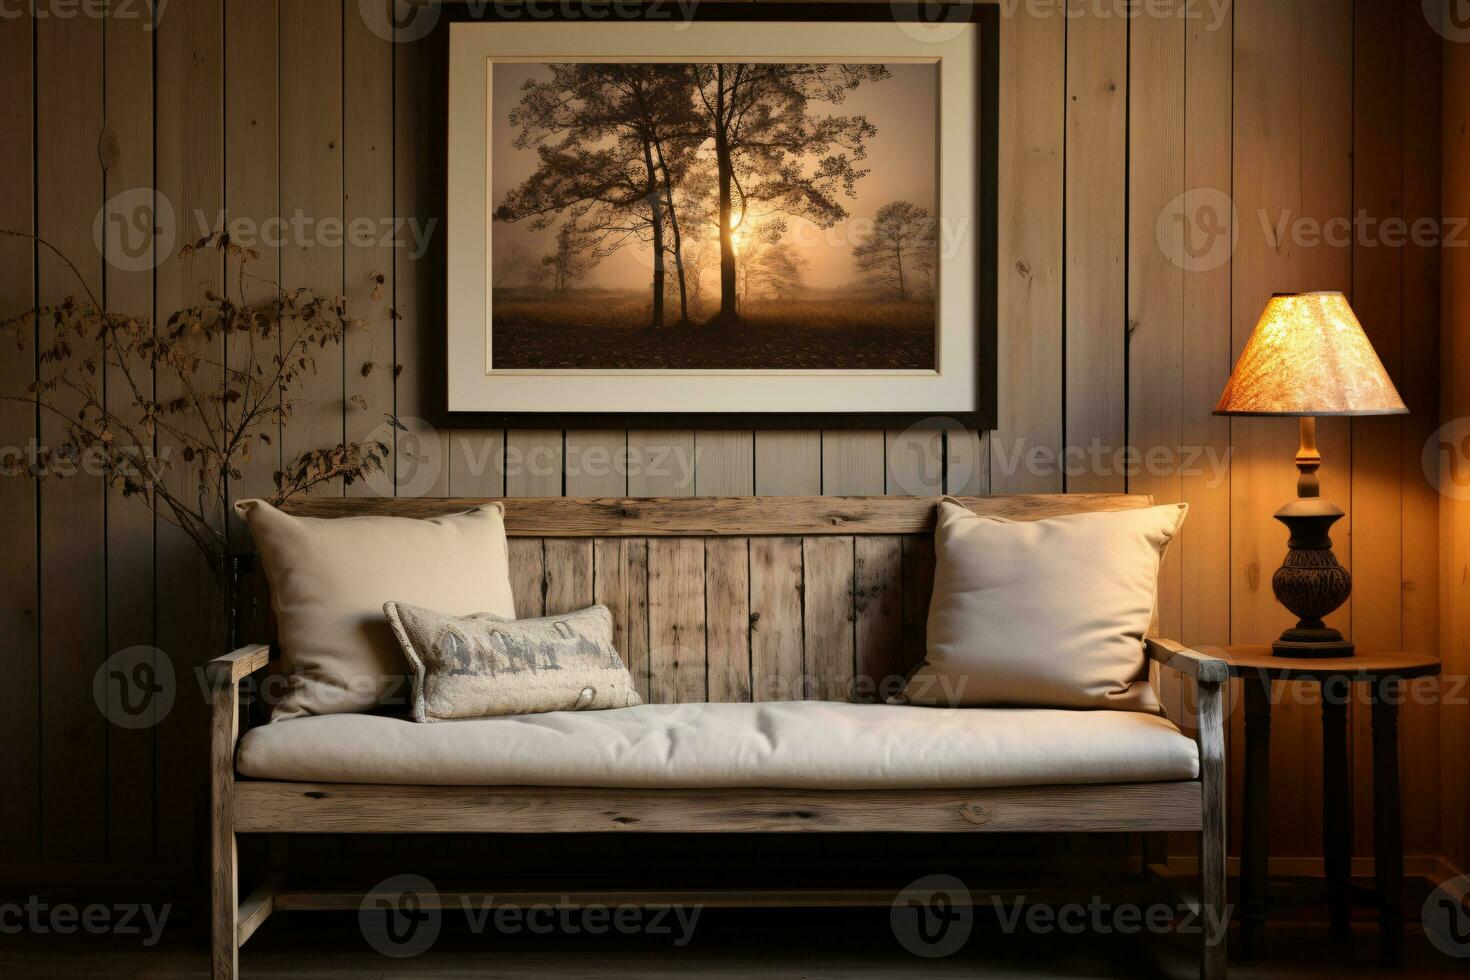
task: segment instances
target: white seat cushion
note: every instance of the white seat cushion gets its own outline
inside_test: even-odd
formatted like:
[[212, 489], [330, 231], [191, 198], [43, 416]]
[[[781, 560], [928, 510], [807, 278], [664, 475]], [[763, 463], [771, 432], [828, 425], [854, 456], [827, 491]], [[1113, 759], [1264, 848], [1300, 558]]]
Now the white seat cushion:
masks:
[[337, 714], [278, 721], [247, 732], [239, 749], [238, 768], [244, 776], [289, 781], [415, 785], [530, 785], [623, 788], [796, 788], [832, 790], [1024, 786], [1188, 780], [1198, 776], [1197, 746], [1165, 718], [1132, 711], [992, 708], [947, 709], [826, 702], [768, 702], [724, 704], [646, 705], [595, 712], [559, 712], [421, 724], [386, 716]]

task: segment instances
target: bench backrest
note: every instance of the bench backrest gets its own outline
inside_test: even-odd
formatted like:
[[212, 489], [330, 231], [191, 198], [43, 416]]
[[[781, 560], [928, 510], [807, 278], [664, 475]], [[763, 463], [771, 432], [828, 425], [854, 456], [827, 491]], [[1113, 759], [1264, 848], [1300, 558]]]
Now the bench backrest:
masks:
[[[875, 700], [893, 692], [923, 655], [933, 570], [932, 536], [937, 500], [911, 497], [752, 497], [627, 499], [509, 498], [504, 501], [517, 614], [526, 617], [567, 612], [600, 602], [612, 610], [620, 649], [645, 697], [654, 702], [776, 700]], [[1077, 495], [962, 497], [975, 513], [1025, 521], [1080, 512], [1127, 510], [1151, 505], [1147, 495]], [[485, 500], [458, 498], [306, 498], [286, 505], [289, 513], [317, 517], [384, 515], [424, 518], [462, 511]]]

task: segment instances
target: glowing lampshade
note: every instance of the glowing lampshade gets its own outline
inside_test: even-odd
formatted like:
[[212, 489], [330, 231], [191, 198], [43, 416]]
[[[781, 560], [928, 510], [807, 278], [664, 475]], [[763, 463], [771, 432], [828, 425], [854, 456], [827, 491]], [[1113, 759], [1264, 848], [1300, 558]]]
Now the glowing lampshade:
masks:
[[1388, 415], [1408, 412], [1343, 293], [1315, 292], [1273, 296], [1239, 359], [1214, 412], [1220, 415], [1308, 416]]

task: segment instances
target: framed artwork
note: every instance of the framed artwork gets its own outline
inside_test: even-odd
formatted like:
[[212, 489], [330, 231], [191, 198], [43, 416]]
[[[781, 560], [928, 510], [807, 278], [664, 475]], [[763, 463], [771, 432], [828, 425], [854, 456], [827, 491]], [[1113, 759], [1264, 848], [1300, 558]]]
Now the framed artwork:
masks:
[[470, 21], [451, 25], [449, 66], [447, 401], [451, 420], [465, 424], [639, 427], [893, 427], [931, 419], [987, 429], [995, 423], [995, 245], [997, 28], [994, 8], [703, 4], [660, 21], [649, 7], [638, 20]]

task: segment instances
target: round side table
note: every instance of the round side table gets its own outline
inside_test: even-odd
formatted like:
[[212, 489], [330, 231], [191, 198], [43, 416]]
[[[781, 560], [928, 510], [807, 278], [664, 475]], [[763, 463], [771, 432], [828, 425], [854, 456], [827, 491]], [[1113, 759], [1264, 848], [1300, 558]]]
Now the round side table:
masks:
[[1402, 681], [1440, 674], [1440, 661], [1430, 656], [1400, 652], [1363, 651], [1346, 658], [1291, 658], [1275, 656], [1269, 646], [1231, 646], [1227, 652], [1231, 675], [1243, 679], [1245, 722], [1244, 818], [1241, 885], [1241, 956], [1248, 959], [1262, 952], [1267, 910], [1267, 868], [1269, 813], [1269, 757], [1272, 681], [1311, 681], [1320, 685], [1323, 729], [1323, 828], [1325, 869], [1332, 938], [1340, 940], [1349, 936], [1349, 914], [1355, 895], [1351, 881], [1352, 819], [1347, 711], [1354, 683], [1368, 684], [1371, 704], [1376, 888], [1366, 902], [1379, 908], [1381, 955], [1384, 966], [1399, 966], [1402, 952], [1402, 889], [1403, 865], [1398, 755], [1398, 710]]

